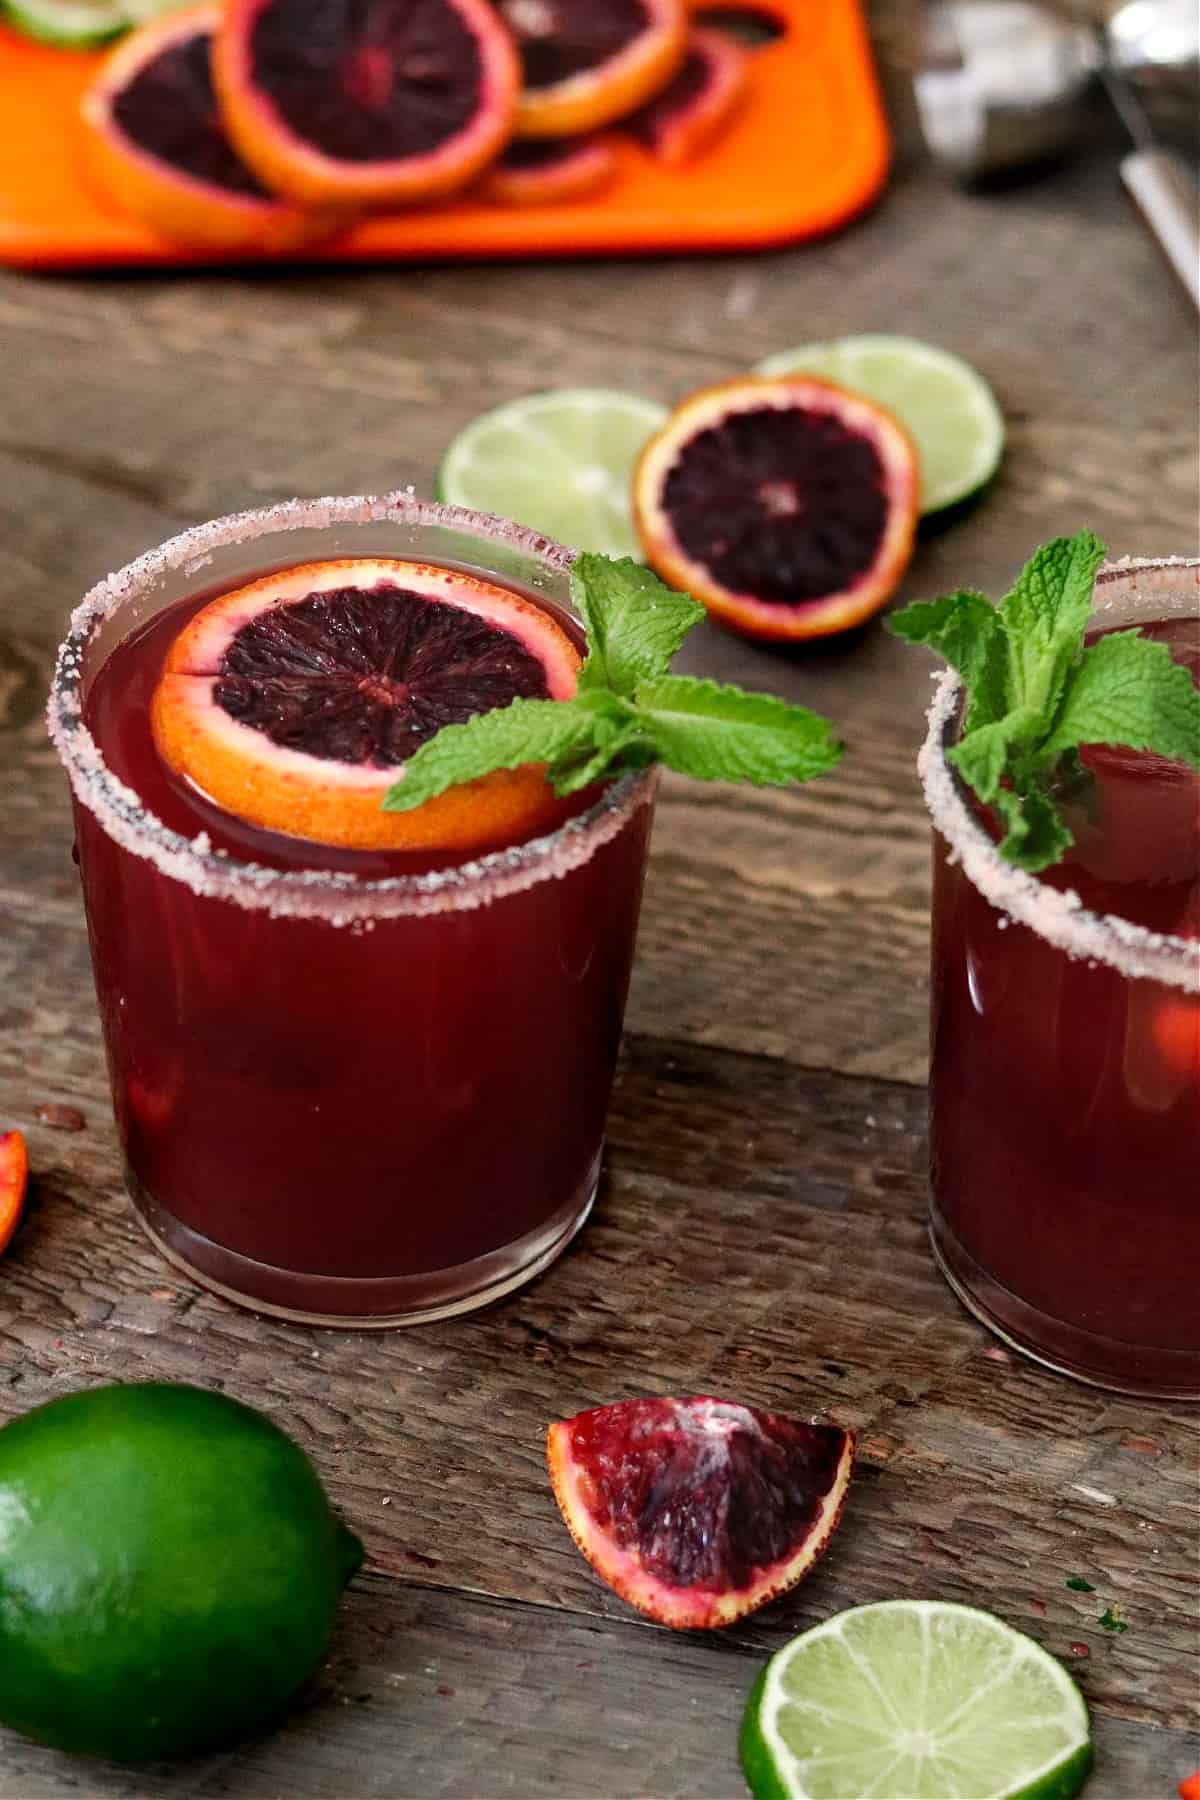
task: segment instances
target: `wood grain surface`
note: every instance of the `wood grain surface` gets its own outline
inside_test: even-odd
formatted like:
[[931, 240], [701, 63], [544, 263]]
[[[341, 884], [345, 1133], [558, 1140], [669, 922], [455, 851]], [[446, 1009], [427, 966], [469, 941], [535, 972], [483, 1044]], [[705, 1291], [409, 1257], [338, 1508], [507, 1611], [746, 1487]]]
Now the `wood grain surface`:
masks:
[[[506, 397], [567, 381], [629, 386], [668, 400], [791, 342], [854, 330], [910, 330], [967, 354], [992, 378], [1010, 421], [1010, 455], [992, 492], [972, 514], [922, 542], [903, 592], [1002, 586], [1039, 539], [1089, 522], [1118, 552], [1196, 550], [1195, 324], [1120, 195], [1116, 138], [1097, 115], [1088, 156], [1013, 191], [968, 197], [943, 188], [913, 147], [902, 86], [908, 15], [881, 4], [875, 23], [901, 137], [893, 186], [878, 211], [829, 243], [769, 258], [92, 281], [0, 279], [0, 1121], [26, 1130], [37, 1175], [30, 1216], [0, 1270], [0, 1417], [99, 1380], [156, 1376], [215, 1384], [266, 1408], [307, 1446], [368, 1549], [368, 1569], [348, 1596], [328, 1667], [280, 1731], [215, 1759], [133, 1772], [77, 1764], [0, 1734], [2, 1800], [58, 1800], [64, 1796], [477, 1797], [737, 1796], [736, 1719], [762, 1654], [838, 1607], [893, 1595], [936, 1595], [988, 1605], [1064, 1657], [1089, 1698], [1100, 1756], [1088, 1800], [1156, 1800], [1197, 1763], [1199, 1453], [1194, 1414], [1093, 1392], [1013, 1359], [960, 1310], [932, 1268], [923, 1227], [928, 836], [912, 769], [929, 665], [878, 629], [811, 654], [780, 656], [703, 627], [687, 649], [690, 667], [806, 699], [837, 719], [850, 753], [831, 779], [785, 795], [665, 783], [601, 1202], [585, 1236], [542, 1281], [485, 1314], [404, 1334], [311, 1333], [229, 1309], [168, 1273], [139, 1233], [122, 1198], [61, 777], [39, 721], [51, 657], [67, 611], [92, 580], [186, 521], [289, 494], [430, 487], [441, 450], [462, 421]], [[668, 1634], [636, 1618], [588, 1573], [557, 1517], [541, 1462], [546, 1421], [622, 1395], [709, 1390], [855, 1426], [862, 1456], [846, 1519], [826, 1560], [797, 1594], [720, 1637]], [[47, 1102], [80, 1108], [86, 1128], [68, 1133], [37, 1120]], [[1120, 1602], [1130, 1629], [1113, 1637], [1097, 1623], [1108, 1601]]]

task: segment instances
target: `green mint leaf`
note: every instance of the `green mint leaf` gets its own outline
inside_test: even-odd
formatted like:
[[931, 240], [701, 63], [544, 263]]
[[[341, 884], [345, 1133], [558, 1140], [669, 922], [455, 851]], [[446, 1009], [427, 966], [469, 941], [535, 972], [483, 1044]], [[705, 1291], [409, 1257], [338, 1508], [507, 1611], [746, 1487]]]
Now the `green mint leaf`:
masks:
[[1054, 800], [1044, 786], [1035, 781], [1029, 783], [1023, 793], [1004, 787], [998, 789], [992, 802], [1008, 829], [998, 847], [1001, 854], [1014, 866], [1034, 874], [1058, 862], [1073, 841], [1072, 835], [1062, 821]]
[[1187, 668], [1175, 662], [1166, 645], [1143, 637], [1136, 631], [1123, 631], [1104, 636], [1087, 648], [1064, 696], [1052, 730], [1039, 748], [1040, 759], [1048, 760], [1084, 744], [1117, 744], [1155, 753], [1200, 768], [1200, 691]]
[[595, 743], [599, 715], [594, 707], [580, 700], [516, 699], [507, 706], [475, 715], [463, 723], [445, 726], [406, 762], [402, 778], [390, 787], [382, 803], [385, 811], [408, 811], [454, 786], [497, 770], [544, 762], [549, 763], [590, 752]]
[[937, 651], [961, 676], [968, 692], [967, 731], [1002, 719], [1008, 708], [1006, 640], [996, 607], [983, 595], [973, 590], [962, 590], [938, 600], [912, 603], [889, 617], [888, 629], [905, 640]]
[[1007, 643], [1007, 683], [1010, 707], [1027, 707], [1038, 714], [1048, 732], [1057, 713], [1069, 674], [1079, 658], [1090, 613], [1095, 575], [1105, 555], [1105, 545], [1088, 530], [1071, 537], [1052, 540], [1035, 553], [1000, 606], [999, 618]]
[[1083, 1593], [1090, 1593], [1095, 1591], [1094, 1586], [1084, 1576], [1074, 1575], [1066, 1579], [1065, 1586], [1070, 1590]]
[[1108, 1606], [1098, 1622], [1104, 1630], [1117, 1634], [1125, 1632], [1128, 1628], [1128, 1624], [1123, 1618], [1120, 1606], [1114, 1603]]
[[811, 779], [835, 766], [842, 748], [832, 740], [829, 723], [804, 707], [791, 705], [778, 698], [694, 678], [666, 675], [639, 683], [634, 697], [645, 735], [659, 759], [677, 771], [704, 780], [746, 781], [757, 785]]
[[998, 721], [964, 733], [959, 742], [946, 755], [982, 800], [990, 803], [995, 801], [1001, 789], [1002, 780], [1029, 742], [1037, 724], [1037, 714], [1019, 709]]
[[622, 696], [631, 697], [638, 682], [665, 673], [688, 632], [704, 615], [704, 607], [687, 596], [671, 591], [656, 575], [630, 558], [613, 559], [585, 551], [576, 558], [571, 571], [572, 597], [587, 629], [590, 650], [579, 680], [580, 690], [609, 689]]

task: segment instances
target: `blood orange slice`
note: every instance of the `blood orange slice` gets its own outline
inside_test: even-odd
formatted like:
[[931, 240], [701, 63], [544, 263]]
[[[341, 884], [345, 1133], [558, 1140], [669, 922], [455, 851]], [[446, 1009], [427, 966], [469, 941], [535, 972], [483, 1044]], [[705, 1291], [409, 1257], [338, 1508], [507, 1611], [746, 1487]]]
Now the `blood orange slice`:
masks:
[[603, 188], [614, 178], [620, 163], [615, 148], [601, 138], [519, 139], [509, 144], [485, 175], [480, 190], [482, 197], [500, 204], [516, 206], [535, 205], [582, 197]]
[[500, 12], [517, 38], [524, 78], [517, 118], [517, 135], [536, 138], [575, 135], [614, 121], [639, 106], [669, 81], [684, 58], [687, 32], [687, 0], [498, 0]]
[[210, 69], [210, 48], [221, 8], [208, 3], [150, 21], [119, 44], [107, 57], [82, 100], [83, 144], [87, 170], [98, 189], [164, 237], [201, 249], [283, 251], [296, 249], [329, 235], [344, 219], [302, 210], [271, 195], [233, 149], [218, 116]]
[[697, 28], [689, 34], [684, 61], [667, 87], [623, 123], [625, 128], [659, 160], [671, 166], [685, 163], [706, 147], [718, 135], [737, 107], [748, 80], [749, 56], [742, 47], [720, 32]]
[[555, 1497], [576, 1543], [598, 1574], [628, 1602], [660, 1623], [681, 1629], [728, 1625], [796, 1585], [814, 1564], [836, 1527], [852, 1471], [853, 1441], [849, 1433], [833, 1425], [805, 1423], [710, 1397], [637, 1399], [597, 1408], [549, 1426], [548, 1461]]
[[815, 377], [742, 377], [698, 392], [683, 402], [643, 451], [634, 478], [634, 516], [648, 562], [665, 581], [702, 601], [714, 615], [747, 635], [780, 641], [829, 635], [863, 622], [886, 602], [909, 561], [918, 513], [919, 473], [916, 453], [906, 432], [882, 407]]
[[389, 206], [443, 195], [468, 183], [496, 155], [511, 134], [520, 82], [520, 64], [510, 35], [487, 0], [351, 0], [227, 0], [214, 52], [214, 74], [228, 131], [247, 162], [270, 187], [301, 202], [320, 205]]
[[344, 848], [470, 850], [530, 835], [554, 816], [556, 803], [539, 765], [503, 771], [460, 786], [406, 813], [383, 812], [380, 802], [412, 753], [443, 726], [523, 697], [566, 699], [573, 695], [581, 654], [561, 626], [532, 602], [469, 574], [391, 559], [348, 559], [304, 565], [260, 580], [209, 603], [185, 626], [169, 651], [150, 709], [154, 738], [163, 760], [224, 810], [265, 829]]
[[28, 1160], [24, 1138], [18, 1130], [0, 1133], [0, 1255], [4, 1252], [15, 1233], [23, 1211], [28, 1179]]

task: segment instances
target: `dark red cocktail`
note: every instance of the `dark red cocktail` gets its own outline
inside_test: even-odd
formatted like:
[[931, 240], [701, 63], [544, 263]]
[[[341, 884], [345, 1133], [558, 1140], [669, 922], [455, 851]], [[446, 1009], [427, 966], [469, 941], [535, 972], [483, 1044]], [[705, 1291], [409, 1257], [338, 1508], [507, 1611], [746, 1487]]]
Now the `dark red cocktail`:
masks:
[[542, 1268], [578, 1230], [592, 1202], [634, 943], [653, 797], [653, 775], [634, 776], [558, 809], [549, 831], [476, 857], [325, 848], [240, 823], [173, 778], [157, 751], [147, 712], [167, 648], [202, 601], [264, 570], [321, 557], [386, 554], [478, 569], [553, 610], [566, 606], [566, 554], [514, 528], [406, 500], [285, 507], [189, 533], [95, 591], [65, 646], [50, 714], [75, 790], [78, 851], [115, 1104], [135, 1205], [166, 1253], [230, 1297], [308, 1319], [379, 1324], [450, 1313], [491, 1299]]
[[[943, 760], [956, 714], [956, 685], [948, 678], [933, 712], [923, 768], [935, 824], [932, 972], [931, 1178], [934, 1246], [958, 1293], [1003, 1336], [1051, 1365], [1108, 1387], [1161, 1394], [1200, 1394], [1200, 1203], [1200, 774], [1132, 750], [1092, 749], [1082, 754], [1092, 778], [1065, 812], [1076, 841], [1061, 864], [1034, 880], [1000, 861], [984, 821]], [[1097, 630], [1137, 624], [1200, 676], [1200, 622], [1196, 565], [1138, 565], [1102, 571], [1097, 587]]]

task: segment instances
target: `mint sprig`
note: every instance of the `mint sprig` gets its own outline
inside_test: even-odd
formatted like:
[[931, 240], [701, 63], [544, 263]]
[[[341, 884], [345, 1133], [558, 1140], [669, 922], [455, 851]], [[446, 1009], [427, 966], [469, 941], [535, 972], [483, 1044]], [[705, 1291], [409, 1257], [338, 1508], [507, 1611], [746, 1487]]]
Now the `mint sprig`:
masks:
[[1013, 865], [1035, 873], [1059, 861], [1074, 839], [1059, 811], [1060, 798], [1082, 775], [1076, 752], [1084, 744], [1118, 745], [1148, 751], [1200, 768], [1200, 693], [1188, 670], [1174, 661], [1167, 645], [1144, 638], [1137, 629], [1113, 632], [1085, 646], [1096, 572], [1106, 553], [1102, 541], [1086, 530], [1045, 544], [1028, 562], [1010, 593], [997, 607], [972, 589], [909, 606], [891, 617], [889, 627], [902, 638], [938, 651], [963, 679], [967, 701], [959, 742], [946, 754], [980, 799], [999, 813], [1006, 829], [998, 850]]
[[587, 632], [587, 652], [573, 699], [522, 699], [443, 728], [416, 751], [382, 801], [386, 811], [408, 811], [454, 786], [498, 770], [543, 763], [556, 794], [563, 797], [603, 779], [657, 762], [699, 779], [774, 784], [808, 780], [833, 768], [842, 753], [827, 721], [806, 708], [729, 685], [669, 673], [669, 666], [687, 634], [705, 614], [702, 605], [669, 589], [639, 563], [584, 552], [575, 560], [571, 575], [572, 595]]

